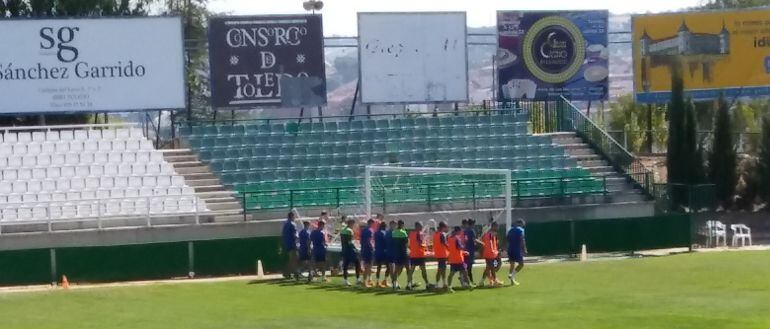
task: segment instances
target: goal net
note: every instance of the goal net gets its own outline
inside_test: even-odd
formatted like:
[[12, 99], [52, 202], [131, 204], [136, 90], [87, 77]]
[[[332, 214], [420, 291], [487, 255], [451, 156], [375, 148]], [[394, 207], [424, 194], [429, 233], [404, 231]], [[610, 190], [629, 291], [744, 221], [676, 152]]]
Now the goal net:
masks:
[[[399, 212], [410, 212], [410, 204], [415, 205], [414, 209], [426, 209], [430, 212], [432, 203], [448, 203], [467, 204], [471, 202], [475, 203], [479, 199], [504, 199], [503, 215], [505, 222], [506, 228], [510, 228], [512, 219], [512, 192], [511, 171], [506, 169], [447, 168], [431, 167], [410, 167], [370, 165], [365, 167], [363, 194], [364, 200], [362, 211], [366, 218], [372, 218], [375, 206], [383, 213], [393, 213], [387, 209], [403, 209]], [[445, 218], [437, 213], [431, 218], [423, 218], [427, 225], [431, 226]], [[468, 205], [465, 209], [469, 210], [475, 208]]]

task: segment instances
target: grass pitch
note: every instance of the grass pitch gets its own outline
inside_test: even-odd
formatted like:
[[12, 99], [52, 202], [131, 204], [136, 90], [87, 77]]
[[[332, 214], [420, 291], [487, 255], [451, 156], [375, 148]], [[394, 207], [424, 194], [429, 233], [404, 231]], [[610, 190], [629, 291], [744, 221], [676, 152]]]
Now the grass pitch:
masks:
[[330, 284], [300, 285], [281, 283], [251, 283], [244, 281], [157, 285], [44, 292], [0, 294], [0, 328], [108, 329], [119, 328], [229, 328], [358, 328], [560, 328], [770, 328], [770, 252], [722, 252], [600, 262], [546, 264], [527, 267], [519, 276], [522, 286], [457, 292], [453, 294], [415, 293], [392, 293], [386, 290], [345, 289], [337, 278]]

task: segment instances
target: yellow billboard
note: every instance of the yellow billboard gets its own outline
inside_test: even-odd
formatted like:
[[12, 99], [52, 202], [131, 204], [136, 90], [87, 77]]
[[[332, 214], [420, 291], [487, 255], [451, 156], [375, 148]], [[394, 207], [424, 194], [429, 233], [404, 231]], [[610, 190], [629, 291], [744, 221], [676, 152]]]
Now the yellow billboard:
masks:
[[741, 11], [721, 11], [689, 12], [635, 16], [632, 21], [633, 38], [634, 90], [638, 103], [664, 103], [670, 101], [671, 75], [671, 64], [679, 62], [683, 70], [684, 85], [688, 96], [697, 100], [715, 99], [722, 93], [727, 97], [755, 97], [770, 96], [770, 10], [745, 10]]

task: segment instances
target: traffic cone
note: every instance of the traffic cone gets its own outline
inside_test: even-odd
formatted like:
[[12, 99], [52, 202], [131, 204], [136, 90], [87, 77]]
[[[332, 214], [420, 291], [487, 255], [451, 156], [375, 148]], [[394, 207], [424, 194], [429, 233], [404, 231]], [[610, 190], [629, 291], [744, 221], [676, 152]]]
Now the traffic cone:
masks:
[[580, 261], [587, 261], [587, 248], [585, 244], [583, 244], [581, 248]]
[[264, 274], [263, 265], [261, 260], [258, 260], [257, 263], [257, 279], [262, 279], [264, 278]]
[[62, 278], [62, 283], [61, 285], [63, 289], [68, 289], [69, 287], [69, 283], [67, 278], [66, 275], [63, 275]]

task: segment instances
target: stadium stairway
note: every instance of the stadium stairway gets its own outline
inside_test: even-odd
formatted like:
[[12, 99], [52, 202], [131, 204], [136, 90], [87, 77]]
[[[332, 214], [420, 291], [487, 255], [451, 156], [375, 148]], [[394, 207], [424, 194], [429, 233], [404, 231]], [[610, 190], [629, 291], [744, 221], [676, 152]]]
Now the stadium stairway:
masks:
[[606, 180], [609, 202], [614, 203], [645, 203], [654, 204], [643, 193], [642, 191], [633, 187], [624, 176], [616, 171], [580, 137], [575, 132], [562, 132], [558, 133], [549, 134], [555, 144], [562, 146], [570, 157], [576, 160], [579, 166], [589, 171], [593, 177], [602, 178]]
[[235, 197], [233, 191], [225, 187], [215, 175], [210, 171], [208, 166], [204, 164], [199, 160], [197, 155], [189, 149], [167, 149], [162, 151], [165, 160], [170, 163], [179, 174], [184, 177], [187, 184], [195, 190], [196, 194], [205, 202], [210, 210], [217, 212], [217, 215], [205, 218], [202, 222], [211, 222], [222, 223], [243, 221], [243, 206]]

